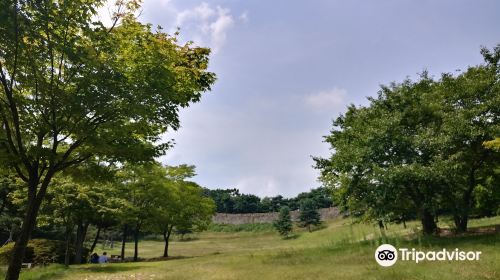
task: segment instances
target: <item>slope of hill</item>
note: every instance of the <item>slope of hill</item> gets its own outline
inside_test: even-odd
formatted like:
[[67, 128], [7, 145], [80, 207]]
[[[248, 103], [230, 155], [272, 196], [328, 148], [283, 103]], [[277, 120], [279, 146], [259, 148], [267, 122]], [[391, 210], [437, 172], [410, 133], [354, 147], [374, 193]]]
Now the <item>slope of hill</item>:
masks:
[[[390, 225], [383, 236], [378, 228], [370, 225], [360, 224], [352, 225], [350, 220], [337, 219], [328, 223], [325, 228], [309, 233], [299, 231], [295, 239], [283, 240], [273, 231], [229, 233], [225, 232], [203, 232], [192, 241], [174, 241], [171, 246], [172, 260], [148, 262], [72, 266], [67, 269], [60, 266], [33, 269], [22, 274], [22, 279], [99, 279], [103, 280], [126, 279], [284, 279], [452, 279], [500, 279], [500, 236], [499, 232], [490, 234], [436, 237], [423, 237], [417, 233], [418, 222], [409, 223], [406, 229], [398, 225]], [[420, 263], [399, 261], [394, 266], [386, 268], [378, 265], [374, 258], [375, 249], [381, 243], [389, 243], [397, 247], [415, 248], [419, 250], [441, 250], [445, 248], [451, 250], [482, 251], [480, 261], [425, 261]], [[152, 258], [161, 255], [163, 243], [158, 241], [142, 241], [140, 245], [140, 255], [145, 258]], [[471, 221], [471, 226], [488, 226], [500, 224], [500, 217], [496, 217]], [[131, 243], [127, 248], [132, 249]], [[131, 255], [131, 251], [126, 252]]]

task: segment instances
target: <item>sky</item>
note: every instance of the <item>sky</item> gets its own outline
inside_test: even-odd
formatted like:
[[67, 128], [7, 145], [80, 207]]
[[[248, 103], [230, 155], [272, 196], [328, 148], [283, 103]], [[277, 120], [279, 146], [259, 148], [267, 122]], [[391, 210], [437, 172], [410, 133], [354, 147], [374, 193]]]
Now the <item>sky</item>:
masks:
[[345, 111], [349, 104], [364, 105], [367, 97], [376, 95], [380, 85], [415, 77], [425, 69], [435, 77], [444, 72], [454, 72], [481, 63], [480, 46], [491, 48], [500, 43], [500, 1], [492, 0], [355, 0], [331, 1], [311, 0], [223, 0], [217, 1], [179, 0], [144, 0], [139, 19], [143, 22], [161, 26], [172, 33], [179, 26], [181, 41], [192, 41], [197, 45], [211, 48], [210, 71], [217, 73], [217, 81], [210, 92], [203, 95], [202, 101], [180, 111], [181, 129], [164, 135], [164, 139], [174, 139], [176, 144], [160, 161], [167, 165], [189, 164], [196, 165], [197, 175], [193, 180], [207, 188], [238, 188], [241, 192], [265, 196], [281, 195], [291, 197], [319, 186], [312, 156], [327, 157], [331, 152], [322, 138], [330, 132], [332, 121]]

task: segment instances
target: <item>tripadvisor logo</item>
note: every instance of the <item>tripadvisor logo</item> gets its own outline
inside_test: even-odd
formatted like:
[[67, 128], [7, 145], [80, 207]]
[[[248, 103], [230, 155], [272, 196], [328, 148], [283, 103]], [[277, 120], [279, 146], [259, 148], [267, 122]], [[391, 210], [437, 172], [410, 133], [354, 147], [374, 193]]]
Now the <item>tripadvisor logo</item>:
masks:
[[438, 251], [420, 251], [415, 249], [401, 248], [398, 250], [393, 246], [389, 244], [381, 244], [375, 251], [375, 259], [379, 265], [386, 267], [392, 266], [397, 262], [398, 258], [402, 261], [413, 261], [417, 264], [422, 261], [479, 261], [480, 259], [481, 251], [462, 251], [457, 248], [454, 250], [443, 249]]

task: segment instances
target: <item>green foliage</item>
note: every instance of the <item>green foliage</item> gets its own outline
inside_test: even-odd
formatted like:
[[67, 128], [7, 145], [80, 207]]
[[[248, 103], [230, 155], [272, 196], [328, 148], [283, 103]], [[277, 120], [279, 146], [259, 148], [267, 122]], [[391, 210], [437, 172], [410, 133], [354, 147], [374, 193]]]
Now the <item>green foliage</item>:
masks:
[[187, 181], [187, 179], [195, 175], [194, 166], [181, 165], [181, 166], [154, 167], [162, 170], [155, 178], [158, 180], [157, 186], [151, 183], [148, 184], [149, 203], [151, 208], [146, 220], [152, 230], [161, 233], [168, 231], [170, 227], [175, 227], [177, 231], [196, 231], [206, 229], [211, 220], [215, 207], [212, 200], [203, 196], [203, 190], [200, 186], [193, 182]]
[[218, 213], [247, 213], [278, 212], [282, 206], [286, 206], [293, 210], [298, 210], [301, 200], [308, 198], [313, 199], [319, 208], [327, 208], [332, 206], [331, 192], [327, 188], [319, 187], [321, 188], [312, 189], [308, 192], [300, 193], [296, 198], [285, 198], [280, 195], [273, 197], [268, 197], [260, 198], [254, 195], [248, 194], [242, 194], [236, 189], [217, 189], [213, 190], [207, 189], [204, 190], [205, 194], [215, 201]]
[[320, 215], [318, 211], [317, 212], [317, 207], [315, 203], [312, 199], [306, 199], [301, 202], [301, 203], [299, 211], [299, 225], [302, 227], [307, 227], [310, 232], [312, 231], [311, 226], [316, 226], [321, 224]]
[[293, 228], [293, 224], [291, 219], [290, 210], [287, 206], [285, 206], [280, 209], [278, 220], [277, 220], [272, 224], [282, 237], [288, 237], [291, 232]]
[[[32, 239], [28, 244], [26, 253], [23, 262], [27, 263], [31, 263], [35, 265], [45, 265], [53, 263], [64, 263], [65, 255], [65, 242], [61, 241], [54, 240], [40, 239]], [[8, 264], [15, 243], [10, 243], [0, 248], [0, 264]], [[83, 252], [83, 258], [87, 259], [89, 255], [89, 250], [85, 248]], [[74, 258], [75, 252], [73, 246], [70, 251], [70, 259]]]
[[425, 71], [417, 82], [409, 80], [381, 87], [377, 98], [370, 98], [368, 106], [350, 106], [347, 112], [334, 121], [332, 133], [325, 138], [334, 152], [329, 159], [316, 158], [317, 168], [321, 170], [321, 179], [325, 185], [333, 189], [334, 198], [344, 211], [362, 220], [398, 222], [418, 217], [422, 220], [424, 233], [436, 232], [435, 216], [439, 213], [453, 214], [457, 230], [466, 230], [468, 217], [472, 210], [477, 195], [476, 205], [484, 209], [479, 212], [487, 213], [484, 208], [492, 208], [489, 213], [496, 212], [496, 201], [487, 201], [487, 193], [494, 190], [489, 186], [498, 185], [498, 170], [499, 154], [495, 149], [495, 139], [500, 133], [500, 81], [498, 62], [500, 46], [493, 51], [482, 50], [486, 63], [469, 69], [457, 75], [445, 74], [438, 80], [431, 79]]
[[500, 137], [498, 137], [493, 140], [489, 141], [486, 141], [483, 143], [486, 148], [491, 149], [496, 151], [500, 151]]
[[0, 245], [9, 238], [17, 232], [22, 222], [22, 217], [23, 205], [16, 201], [16, 197], [20, 189], [23, 189], [24, 183], [20, 180], [11, 172], [7, 172], [1, 169], [0, 174]]
[[9, 269], [9, 278], [18, 278], [20, 257], [35, 223], [39, 208], [54, 176], [89, 161], [102, 163], [93, 166], [104, 168], [115, 163], [152, 161], [154, 157], [163, 155], [170, 146], [170, 142], [160, 143], [162, 135], [168, 130], [180, 128], [179, 108], [198, 102], [215, 81], [215, 75], [207, 70], [210, 50], [186, 44], [179, 44], [176, 37], [165, 33], [160, 27], [155, 29], [149, 24], [141, 23], [134, 14], [139, 8], [140, 0], [118, 1], [112, 27], [107, 27], [97, 18], [98, 10], [106, 2], [101, 0], [85, 1], [0, 1], [0, 99], [1, 122], [0, 129], [0, 165], [12, 169], [28, 186], [23, 193], [28, 211], [20, 232], [19, 249], [15, 250], [13, 259], [16, 264]]

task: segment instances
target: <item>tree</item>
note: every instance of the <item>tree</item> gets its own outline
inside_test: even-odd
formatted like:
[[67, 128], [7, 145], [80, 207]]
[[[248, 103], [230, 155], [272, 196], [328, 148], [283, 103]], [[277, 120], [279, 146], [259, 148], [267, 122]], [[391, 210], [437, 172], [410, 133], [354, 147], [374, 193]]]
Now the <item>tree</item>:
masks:
[[320, 224], [321, 224], [319, 211], [318, 213], [317, 208], [317, 207], [313, 200], [311, 199], [304, 199], [301, 203], [299, 213], [299, 225], [302, 227], [307, 227], [309, 232], [311, 232], [312, 231], [311, 226], [316, 226]]
[[164, 183], [162, 188], [159, 188], [155, 196], [157, 198], [154, 204], [153, 212], [149, 217], [148, 221], [150, 229], [163, 235], [165, 244], [163, 256], [168, 258], [169, 242], [173, 229], [180, 233], [204, 230], [210, 223], [215, 211], [215, 204], [213, 200], [204, 195], [205, 190], [194, 182], [186, 181], [195, 175], [195, 167], [187, 165], [181, 165], [177, 166], [169, 166], [165, 167], [166, 175], [163, 179]]
[[439, 80], [434, 80], [424, 72], [418, 81], [407, 80], [382, 87], [377, 97], [371, 98], [368, 106], [350, 106], [345, 114], [334, 121], [331, 134], [325, 138], [334, 152], [329, 159], [316, 159], [316, 167], [321, 170], [321, 179], [325, 185], [333, 189], [338, 203], [353, 216], [382, 223], [404, 220], [408, 217], [415, 216], [421, 220], [423, 232], [428, 235], [437, 232], [436, 218], [439, 213], [450, 213], [454, 217], [457, 231], [466, 231], [469, 214], [473, 206], [475, 189], [479, 185], [490, 186], [499, 162], [499, 152], [488, 148], [500, 132], [500, 93], [499, 72], [500, 46], [493, 51], [482, 50], [486, 63], [469, 69], [457, 75], [443, 74]]
[[254, 195], [248, 194], [240, 194], [234, 198], [234, 206], [233, 211], [236, 213], [256, 213], [260, 212], [262, 208], [261, 206], [261, 202], [260, 198]]
[[308, 199], [308, 198], [313, 200], [319, 208], [327, 208], [332, 206], [332, 200], [330, 190], [324, 187], [318, 187], [320, 188], [316, 188], [312, 189], [308, 192], [299, 193], [295, 199], [297, 200], [300, 205], [301, 200]]
[[164, 186], [166, 175], [165, 169], [158, 163], [150, 163], [146, 164], [129, 164], [124, 167], [121, 173], [121, 182], [124, 193], [128, 198], [128, 203], [123, 216], [125, 225], [132, 227], [134, 240], [134, 253], [133, 260], [138, 261], [138, 250], [139, 236], [143, 228], [147, 223], [148, 218], [155, 214], [155, 209], [158, 205], [158, 200], [163, 200], [168, 201], [168, 197], [164, 197], [162, 191]]
[[168, 148], [169, 144], [153, 145], [168, 128], [179, 128], [178, 109], [200, 100], [201, 93], [209, 89], [215, 79], [214, 74], [207, 71], [209, 49], [178, 45], [175, 37], [169, 36], [160, 29], [153, 31], [150, 25], [139, 23], [132, 14], [138, 7], [137, 1], [117, 1], [123, 6], [119, 13], [115, 13], [113, 26], [107, 27], [95, 20], [98, 8], [105, 1], [39, 1], [7, 0], [0, 3], [0, 118], [1, 158], [3, 163], [16, 171], [18, 176], [28, 185], [28, 205], [21, 230], [13, 252], [6, 279], [17, 279], [28, 239], [33, 229], [40, 206], [54, 175], [85, 160], [98, 157], [104, 161], [130, 160], [143, 161], [162, 154]]
[[422, 222], [424, 233], [429, 234], [436, 232], [435, 216], [442, 188], [442, 177], [432, 164], [437, 152], [428, 140], [438, 134], [440, 122], [434, 107], [428, 103], [435, 83], [424, 73], [418, 82], [407, 80], [400, 84], [393, 83], [389, 86], [383, 86], [376, 98], [370, 98], [370, 105], [365, 107], [350, 106], [345, 114], [336, 120], [331, 134], [325, 138], [335, 152], [329, 159], [316, 159], [317, 167], [322, 170], [321, 180], [328, 186], [336, 190], [338, 203], [353, 216], [365, 220], [373, 220], [381, 224], [411, 210], [417, 213]]
[[285, 206], [280, 209], [278, 221], [277, 219], [273, 224], [276, 229], [279, 233], [279, 234], [285, 238], [287, 238], [292, 230], [293, 226], [291, 219], [290, 213], [290, 209], [286, 206]]
[[500, 160], [499, 153], [493, 149], [488, 149], [488, 143], [494, 143], [500, 132], [500, 49], [500, 45], [491, 51], [483, 48], [481, 52], [485, 60], [484, 64], [469, 68], [459, 75], [443, 74], [436, 90], [436, 100], [441, 102], [440, 110], [442, 119], [442, 137], [438, 138], [441, 152], [439, 160], [445, 163], [448, 181], [448, 188], [446, 192], [447, 204], [452, 212], [457, 230], [464, 233], [467, 229], [469, 215], [473, 208], [475, 188], [480, 185], [486, 185], [496, 169]]
[[[87, 182], [77, 181], [67, 176], [57, 176], [54, 180], [40, 211], [39, 224], [45, 224], [51, 226], [59, 224], [65, 228], [65, 236], [68, 247], [75, 232], [74, 242], [75, 256], [73, 262], [78, 264], [83, 262], [82, 256], [84, 244], [89, 226], [95, 225], [99, 228], [107, 223], [112, 223], [116, 221], [117, 214], [123, 204], [123, 200], [119, 197], [116, 190], [111, 184], [107, 183]], [[91, 251], [95, 249], [95, 241], [92, 246]], [[68, 258], [66, 264], [70, 264]]]
[[218, 189], [212, 190], [208, 189], [204, 189], [204, 191], [206, 195], [214, 200], [216, 204], [216, 211], [219, 213], [234, 213], [234, 197], [238, 196], [240, 192], [236, 189]]
[[[76, 244], [84, 244], [81, 240], [85, 234], [89, 223], [83, 221], [92, 214], [92, 207], [93, 203], [92, 198], [93, 195], [87, 186], [75, 183], [70, 178], [56, 177], [52, 182], [52, 186], [47, 195], [45, 202], [42, 206], [41, 213], [39, 220], [40, 223], [47, 223], [51, 225], [60, 225], [64, 228], [65, 244], [65, 259], [64, 264], [67, 266], [71, 263], [70, 256], [71, 243], [75, 226], [78, 225]], [[81, 263], [81, 247], [79, 251], [78, 263]]]

